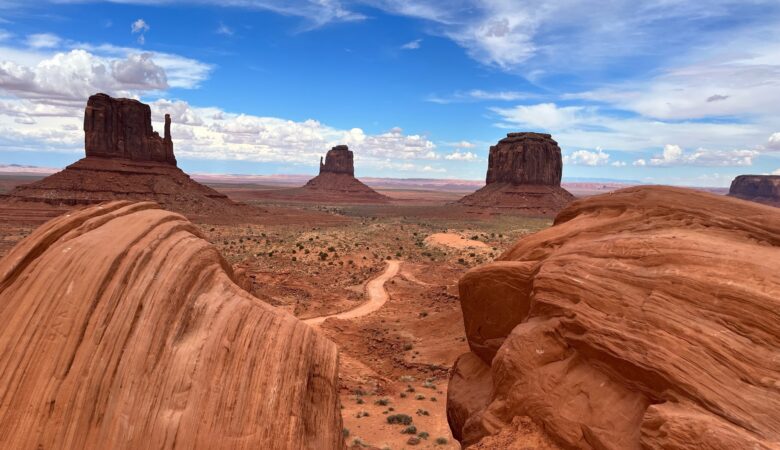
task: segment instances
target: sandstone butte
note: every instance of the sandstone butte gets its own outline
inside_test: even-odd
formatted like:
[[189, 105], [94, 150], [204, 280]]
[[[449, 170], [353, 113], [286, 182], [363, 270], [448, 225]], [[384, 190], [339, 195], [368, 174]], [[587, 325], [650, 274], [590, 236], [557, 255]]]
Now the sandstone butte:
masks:
[[357, 202], [386, 202], [390, 199], [378, 193], [354, 177], [354, 155], [346, 145], [338, 145], [329, 150], [323, 161], [321, 157], [319, 175], [308, 181], [303, 187], [306, 196], [315, 199]]
[[290, 315], [261, 302], [233, 283], [231, 268], [214, 247], [201, 238], [196, 227], [179, 214], [161, 210], [154, 203], [117, 201], [68, 213], [41, 226], [0, 261], [0, 448], [7, 449], [175, 449], [341, 449], [343, 444], [338, 392], [338, 358], [336, 345]]
[[486, 186], [475, 192], [462, 198], [459, 203], [472, 207], [489, 208], [499, 210], [512, 210], [537, 215], [548, 215], [555, 214], [573, 200], [574, 196], [561, 187], [562, 169], [562, 161], [561, 150], [556, 141], [548, 134], [522, 132], [509, 134], [495, 145], [490, 147], [486, 182]]
[[733, 180], [729, 190], [729, 195], [735, 197], [780, 207], [780, 175], [740, 175]]
[[[780, 449], [780, 233], [780, 209], [728, 197], [672, 187], [637, 187], [576, 201], [558, 215], [553, 227], [524, 238], [494, 262], [468, 271], [458, 284], [470, 352], [458, 358], [449, 383], [447, 413], [454, 435], [466, 445], [480, 441], [503, 442], [504, 448], [523, 448], [523, 442], [551, 441], [561, 448], [604, 449]], [[516, 421], [529, 419], [544, 437], [515, 432], [512, 445], [506, 436], [525, 427]]]
[[152, 129], [150, 107], [136, 100], [113, 98], [105, 94], [95, 94], [88, 99], [84, 117], [85, 147], [86, 157], [70, 165], [66, 169], [36, 182], [20, 186], [9, 193], [8, 199], [13, 202], [38, 203], [69, 206], [94, 204], [115, 200], [144, 200], [155, 201], [169, 210], [182, 213], [191, 218], [207, 217], [227, 220], [261, 214], [262, 210], [234, 202], [224, 195], [193, 180], [177, 166], [170, 131], [171, 123], [170, 116], [166, 114], [163, 138]]

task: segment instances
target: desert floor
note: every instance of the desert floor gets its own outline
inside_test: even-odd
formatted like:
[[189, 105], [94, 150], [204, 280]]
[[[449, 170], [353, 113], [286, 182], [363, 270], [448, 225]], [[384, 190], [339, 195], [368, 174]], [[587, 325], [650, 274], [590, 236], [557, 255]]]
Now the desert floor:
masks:
[[[449, 432], [445, 411], [449, 371], [457, 356], [467, 351], [458, 297], [457, 280], [469, 268], [493, 260], [522, 236], [549, 226], [552, 220], [505, 215], [492, 216], [475, 214], [444, 204], [455, 195], [428, 195], [424, 192], [382, 192], [399, 200], [389, 205], [327, 205], [262, 203], [243, 187], [222, 191], [277, 213], [261, 223], [221, 224], [197, 223], [205, 238], [214, 244], [231, 264], [246, 289], [260, 299], [311, 323], [340, 347], [341, 398], [345, 440], [349, 446], [363, 444], [379, 448], [460, 448]], [[0, 257], [29, 233], [45, 218], [66, 210], [41, 206], [25, 212], [12, 211], [13, 221], [2, 216], [10, 212], [0, 210]], [[394, 415], [412, 424], [390, 424], [388, 418]]]

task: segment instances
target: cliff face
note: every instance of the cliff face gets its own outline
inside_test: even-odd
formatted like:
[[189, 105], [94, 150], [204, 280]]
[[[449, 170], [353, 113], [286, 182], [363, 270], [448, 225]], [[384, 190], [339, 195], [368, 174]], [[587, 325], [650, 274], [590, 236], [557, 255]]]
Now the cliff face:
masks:
[[335, 345], [292, 316], [257, 300], [234, 283], [230, 266], [184, 217], [151, 204], [119, 201], [75, 211], [44, 224], [0, 261], [0, 448], [15, 449], [55, 448], [134, 449], [342, 449], [343, 443], [338, 393], [338, 357]]
[[558, 145], [549, 134], [527, 132], [509, 133], [506, 137], [490, 148], [487, 174], [486, 179], [486, 184], [501, 183], [560, 186], [562, 174], [562, 161], [561, 150]]
[[136, 100], [111, 97], [103, 93], [92, 95], [88, 100], [84, 115], [85, 149], [87, 157], [123, 158], [138, 161], [153, 161], [176, 165], [170, 131], [170, 116], [166, 114], [165, 121], [164, 135], [161, 139], [158, 133], [153, 131], [151, 123], [151, 111], [149, 106]]
[[448, 392], [448, 417], [454, 435], [468, 445], [488, 435], [513, 434], [519, 443], [525, 438], [511, 426], [519, 419], [529, 418], [562, 448], [601, 449], [692, 449], [777, 448], [780, 443], [780, 364], [780, 210], [727, 197], [672, 187], [635, 187], [574, 202], [557, 216], [553, 227], [524, 238], [494, 262], [468, 271], [458, 283], [469, 349], [455, 364]]
[[729, 195], [743, 199], [776, 206], [780, 206], [780, 176], [764, 175], [742, 175], [735, 178], [730, 186]]
[[513, 211], [533, 215], [552, 216], [573, 200], [574, 196], [560, 186], [562, 174], [562, 161], [561, 150], [549, 134], [523, 132], [521, 133], [509, 133], [506, 137], [490, 148], [486, 181], [486, 186], [472, 194], [463, 197], [458, 203], [471, 207], [501, 211]]
[[328, 151], [323, 162], [322, 157], [320, 161], [320, 174], [329, 173], [346, 174], [350, 176], [354, 176], [354, 159], [353, 152], [349, 150], [346, 145], [338, 145]]

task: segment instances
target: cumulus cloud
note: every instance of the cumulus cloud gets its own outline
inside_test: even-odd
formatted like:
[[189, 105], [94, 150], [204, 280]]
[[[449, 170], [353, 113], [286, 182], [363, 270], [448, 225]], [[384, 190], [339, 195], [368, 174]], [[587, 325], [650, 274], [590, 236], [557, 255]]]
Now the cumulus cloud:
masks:
[[467, 152], [461, 152], [457, 150], [445, 156], [445, 160], [462, 161], [474, 161], [478, 159], [477, 155], [471, 152], [465, 151]]
[[771, 173], [774, 175], [780, 175], [780, 168], [777, 169]]
[[759, 151], [746, 149], [722, 150], [709, 150], [700, 148], [690, 153], [685, 153], [680, 146], [668, 144], [664, 146], [662, 154], [655, 156], [650, 159], [650, 165], [655, 166], [691, 165], [702, 166], [749, 166], [753, 165], [753, 159], [757, 157], [760, 153]]
[[769, 138], [766, 147], [770, 150], [780, 150], [780, 132], [776, 132], [778, 133], [773, 133]]
[[589, 166], [599, 166], [608, 164], [610, 156], [599, 147], [597, 146], [596, 151], [580, 150], [575, 151], [568, 155], [564, 156], [563, 161], [567, 164]]
[[533, 105], [519, 105], [512, 108], [492, 108], [491, 110], [500, 115], [505, 122], [515, 125], [519, 125], [538, 129], [551, 130], [569, 128], [583, 121], [582, 115], [585, 110], [584, 107], [577, 106], [559, 107], [553, 103], [541, 103]]
[[626, 162], [622, 161], [615, 161], [610, 164], [610, 165], [616, 167], [624, 167], [628, 164]]
[[637, 159], [631, 164], [634, 166], [641, 167], [646, 166], [646, 162], [645, 159]]
[[406, 43], [401, 46], [400, 48], [404, 50], [415, 50], [420, 48], [421, 46], [422, 39], [416, 39], [414, 40]]
[[150, 26], [142, 19], [138, 19], [131, 24], [131, 34], [139, 34], [138, 39], [137, 37], [137, 42], [142, 45], [145, 43], [145, 33], [150, 30]]
[[150, 54], [141, 54], [129, 55], [123, 59], [105, 59], [83, 50], [73, 50], [66, 53], [59, 53], [32, 66], [21, 65], [11, 61], [0, 62], [0, 89], [23, 98], [33, 98], [55, 100], [77, 100], [82, 101], [97, 91], [101, 91], [119, 95], [129, 95], [129, 91], [149, 91], [166, 89], [168, 85], [165, 71], [153, 61]]

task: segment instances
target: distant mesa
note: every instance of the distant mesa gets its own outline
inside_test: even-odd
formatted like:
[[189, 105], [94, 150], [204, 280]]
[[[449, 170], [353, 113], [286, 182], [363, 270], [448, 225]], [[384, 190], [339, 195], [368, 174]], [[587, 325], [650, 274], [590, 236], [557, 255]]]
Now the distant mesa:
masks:
[[345, 174], [354, 177], [354, 155], [352, 151], [350, 151], [346, 145], [337, 145], [327, 152], [323, 163], [323, 157], [320, 158], [320, 174], [327, 173]]
[[307, 182], [302, 189], [308, 192], [312, 199], [317, 199], [325, 201], [362, 202], [388, 202], [388, 198], [369, 187], [354, 177], [354, 155], [346, 145], [338, 145], [329, 150], [323, 161], [321, 157], [319, 175]]
[[0, 449], [62, 448], [67, 449], [342, 449], [342, 421], [339, 406], [338, 351], [336, 345], [293, 316], [258, 300], [236, 284], [236, 277], [217, 249], [201, 237], [199, 228], [178, 214], [167, 211], [150, 202], [115, 201], [78, 210], [45, 223], [0, 260], [0, 385], [3, 389], [0, 405]]
[[780, 207], [780, 175], [740, 175], [733, 180], [730, 187], [728, 195], [743, 199]]
[[510, 133], [490, 149], [485, 187], [461, 199], [459, 203], [472, 207], [490, 208], [500, 210], [514, 210], [534, 214], [551, 215], [559, 211], [574, 199], [573, 195], [561, 187], [562, 167], [561, 149], [549, 134], [526, 132]]
[[157, 202], [166, 209], [184, 214], [192, 219], [204, 217], [221, 220], [244, 219], [263, 212], [259, 209], [235, 202], [215, 190], [194, 181], [176, 165], [171, 134], [171, 118], [165, 114], [164, 136], [160, 137], [152, 128], [150, 107], [136, 100], [111, 97], [99, 92], [88, 99], [84, 117], [85, 147], [86, 157], [70, 165], [66, 169], [36, 182], [19, 186], [8, 194], [11, 202], [31, 202], [70, 206], [92, 204], [114, 200], [149, 200]]
[[[578, 200], [559, 213], [552, 227], [523, 238], [494, 262], [471, 269], [459, 281], [460, 304], [470, 351], [459, 358], [453, 368], [448, 390], [447, 415], [454, 436], [466, 447], [482, 440], [476, 448], [523, 448], [532, 437], [515, 422], [530, 417], [537, 431], [565, 449], [776, 449], [780, 440], [780, 363], [780, 271], [780, 209], [689, 189], [644, 185]], [[504, 440], [500, 447], [486, 444], [499, 434]]]

